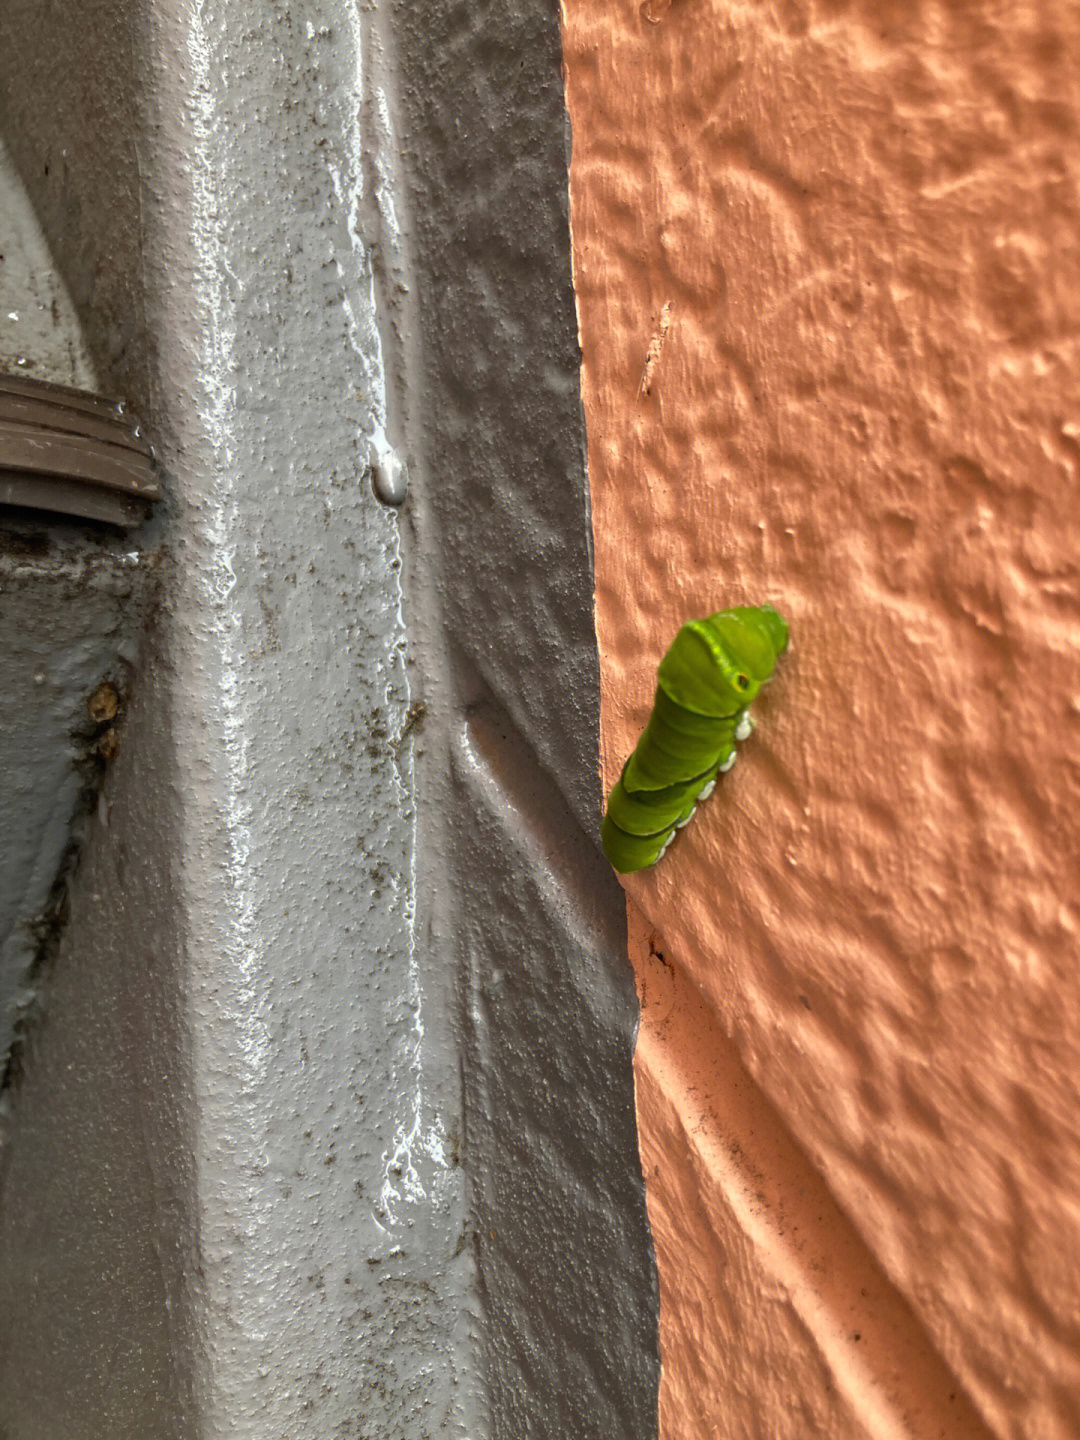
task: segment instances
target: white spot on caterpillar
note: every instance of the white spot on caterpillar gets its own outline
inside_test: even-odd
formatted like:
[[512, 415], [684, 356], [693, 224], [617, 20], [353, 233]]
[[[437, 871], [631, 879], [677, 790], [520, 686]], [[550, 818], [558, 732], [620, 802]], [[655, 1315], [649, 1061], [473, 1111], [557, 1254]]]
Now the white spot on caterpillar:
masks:
[[741, 716], [734, 732], [734, 737], [736, 741], [741, 742], [748, 739], [753, 729], [753, 722], [748, 713], [744, 711]]
[[676, 829], [680, 829], [686, 826], [693, 817], [696, 812], [696, 805], [694, 805], [685, 816], [676, 823]]
[[715, 778], [708, 781], [701, 789], [698, 793], [697, 800], [700, 802], [708, 799], [714, 791], [716, 784]]
[[727, 773], [732, 768], [736, 761], [737, 757], [737, 751], [733, 750], [727, 758], [718, 768], [718, 773]]

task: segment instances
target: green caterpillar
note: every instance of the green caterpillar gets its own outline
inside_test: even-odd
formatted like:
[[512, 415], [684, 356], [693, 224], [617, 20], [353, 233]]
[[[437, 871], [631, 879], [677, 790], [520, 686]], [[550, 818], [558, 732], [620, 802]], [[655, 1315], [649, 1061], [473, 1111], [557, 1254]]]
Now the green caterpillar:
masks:
[[752, 727], [746, 708], [769, 678], [788, 643], [788, 625], [771, 605], [735, 607], [683, 625], [660, 663], [654, 707], [648, 723], [609, 797], [602, 830], [603, 851], [617, 872], [628, 873], [652, 866], [663, 856], [678, 830], [692, 818], [698, 802], [711, 795], [718, 774], [730, 769], [736, 758], [735, 743], [749, 737]]

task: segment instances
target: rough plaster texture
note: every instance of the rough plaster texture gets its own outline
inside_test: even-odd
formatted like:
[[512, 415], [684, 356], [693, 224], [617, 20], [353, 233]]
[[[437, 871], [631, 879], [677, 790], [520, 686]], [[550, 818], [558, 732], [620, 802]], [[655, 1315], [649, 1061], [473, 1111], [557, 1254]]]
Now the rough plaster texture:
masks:
[[[512, 44], [488, 46], [478, 10], [448, 5], [426, 16], [346, 5], [102, 4], [79, 8], [12, 3], [0, 15], [1, 118], [106, 378], [147, 415], [170, 496], [152, 531], [163, 552], [161, 600], [14, 1109], [0, 1192], [0, 1424], [9, 1436], [499, 1436], [649, 1436], [656, 1428], [655, 1281], [633, 1130], [630, 1052], [635, 1017], [620, 893], [577, 826], [596, 814], [597, 677], [569, 247], [557, 11], [548, 3], [515, 6]], [[379, 506], [365, 471], [371, 442], [404, 453], [412, 479], [404, 511]], [[535, 101], [525, 123], [506, 121], [504, 87], [516, 76]]]
[[651, 1182], [649, 1208], [661, 1271], [664, 1381], [661, 1393], [662, 1434], [695, 1436], [721, 1416], [734, 1433], [921, 1436], [944, 1440], [987, 1440], [990, 1432], [928, 1339], [914, 1314], [751, 1077], [680, 958], [630, 905], [630, 946], [642, 1001], [642, 1023], [635, 1057], [643, 1152]]
[[[574, 142], [571, 191], [597, 556], [605, 779], [610, 784], [648, 711], [658, 658], [683, 618], [731, 601], [771, 599], [792, 619], [793, 648], [758, 710], [759, 727], [739, 764], [659, 868], [626, 884], [683, 984], [698, 994], [795, 1150], [819, 1177], [852, 1227], [848, 1263], [870, 1254], [959, 1388], [998, 1436], [1065, 1437], [1080, 1431], [1078, 1015], [1072, 996], [1077, 930], [1080, 668], [1077, 586], [1077, 341], [1080, 307], [1078, 13], [1068, 4], [610, 4], [567, 0], [565, 46]], [[684, 1139], [656, 1102], [643, 1112], [657, 1213], [722, 1180], [711, 1164], [687, 1176]], [[662, 1294], [694, 1344], [709, 1344], [683, 1251], [669, 1235]], [[767, 1383], [825, 1404], [821, 1368], [802, 1346]], [[728, 1269], [726, 1281], [760, 1345], [772, 1301], [754, 1278]], [[776, 1215], [747, 1232], [768, 1271], [786, 1243]], [[827, 1303], [808, 1331], [840, 1387]], [[708, 1362], [726, 1381], [739, 1361], [720, 1342]], [[679, 1060], [707, 1091], [708, 1056]], [[668, 1403], [665, 1434], [694, 1433]], [[718, 1385], [714, 1425], [727, 1430], [727, 1391]], [[689, 1367], [686, 1338], [664, 1374]], [[861, 1393], [866, 1400], [883, 1378], [872, 1364]]]

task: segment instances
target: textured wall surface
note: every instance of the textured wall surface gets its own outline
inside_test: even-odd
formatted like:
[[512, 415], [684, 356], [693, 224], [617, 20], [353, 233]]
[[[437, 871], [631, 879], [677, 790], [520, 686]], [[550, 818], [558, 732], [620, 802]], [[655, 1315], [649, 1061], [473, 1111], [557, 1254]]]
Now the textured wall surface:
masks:
[[557, 0], [516, 0], [511, 6], [439, 0], [417, 12], [413, 5], [398, 6], [407, 148], [415, 185], [416, 255], [430, 404], [416, 418], [434, 466], [429, 494], [443, 577], [440, 599], [452, 640], [481, 671], [561, 788], [582, 827], [598, 834], [599, 787], [589, 761], [598, 745], [596, 645], [591, 623], [589, 494], [579, 485], [585, 459], [578, 371], [580, 361], [568, 240], [567, 154], [569, 139], [562, 79]]
[[[1080, 772], [1079, 428], [1080, 188], [1077, 8], [1066, 4], [630, 3], [566, 0], [565, 48], [573, 129], [572, 208], [596, 541], [605, 777], [611, 784], [649, 709], [657, 661], [682, 619], [734, 601], [772, 599], [793, 621], [793, 648], [758, 710], [759, 727], [739, 764], [657, 870], [626, 883], [664, 955], [762, 1096], [781, 1156], [765, 1169], [754, 1225], [737, 1217], [772, 1285], [732, 1262], [717, 1289], [752, 1325], [741, 1345], [761, 1345], [778, 1293], [798, 1311], [800, 1287], [780, 1262], [791, 1234], [768, 1198], [803, 1163], [847, 1221], [840, 1253], [858, 1310], [861, 1267], [875, 1265], [903, 1314], [914, 1388], [932, 1372], [955, 1378], [936, 1416], [873, 1410], [887, 1378], [827, 1285], [779, 1375], [812, 1408], [836, 1385], [850, 1416], [829, 1434], [993, 1434], [1054, 1440], [1080, 1432], [1079, 1008], [1071, 1001], [1077, 947]], [[687, 1171], [693, 1107], [647, 1089], [663, 1067], [642, 1039], [642, 1112], [661, 1258], [670, 1387], [696, 1345], [715, 1343], [715, 1426], [738, 1434], [738, 1346], [702, 1317], [678, 1187], [710, 1204], [722, 1157], [742, 1144], [723, 1124], [724, 1095], [709, 1102], [726, 1141], [694, 1179]], [[665, 1434], [697, 1435], [695, 1416], [668, 1404]], [[709, 1059], [683, 1057], [699, 1096], [709, 1094]], [[718, 1253], [737, 1254], [720, 1218], [708, 1218]], [[764, 1434], [806, 1434], [798, 1412]]]
[[93, 364], [67, 289], [56, 269], [32, 205], [4, 144], [0, 141], [0, 370], [25, 374], [35, 378], [88, 389], [97, 388]]

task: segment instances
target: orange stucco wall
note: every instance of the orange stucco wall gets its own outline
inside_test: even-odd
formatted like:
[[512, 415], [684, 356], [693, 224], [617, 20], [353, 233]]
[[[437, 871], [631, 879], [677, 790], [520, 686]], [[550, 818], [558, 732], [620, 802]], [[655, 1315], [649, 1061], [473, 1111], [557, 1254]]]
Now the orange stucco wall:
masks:
[[743, 757], [658, 868], [626, 881], [644, 1017], [637, 1062], [642, 1149], [662, 1275], [663, 1436], [1075, 1436], [1080, 1434], [1080, 190], [1080, 7], [1062, 0], [763, 0], [564, 0], [564, 45], [573, 134], [571, 196], [595, 533], [604, 779], [610, 786], [649, 711], [658, 659], [683, 619], [729, 604], [772, 600], [792, 621], [793, 647], [761, 702]]

